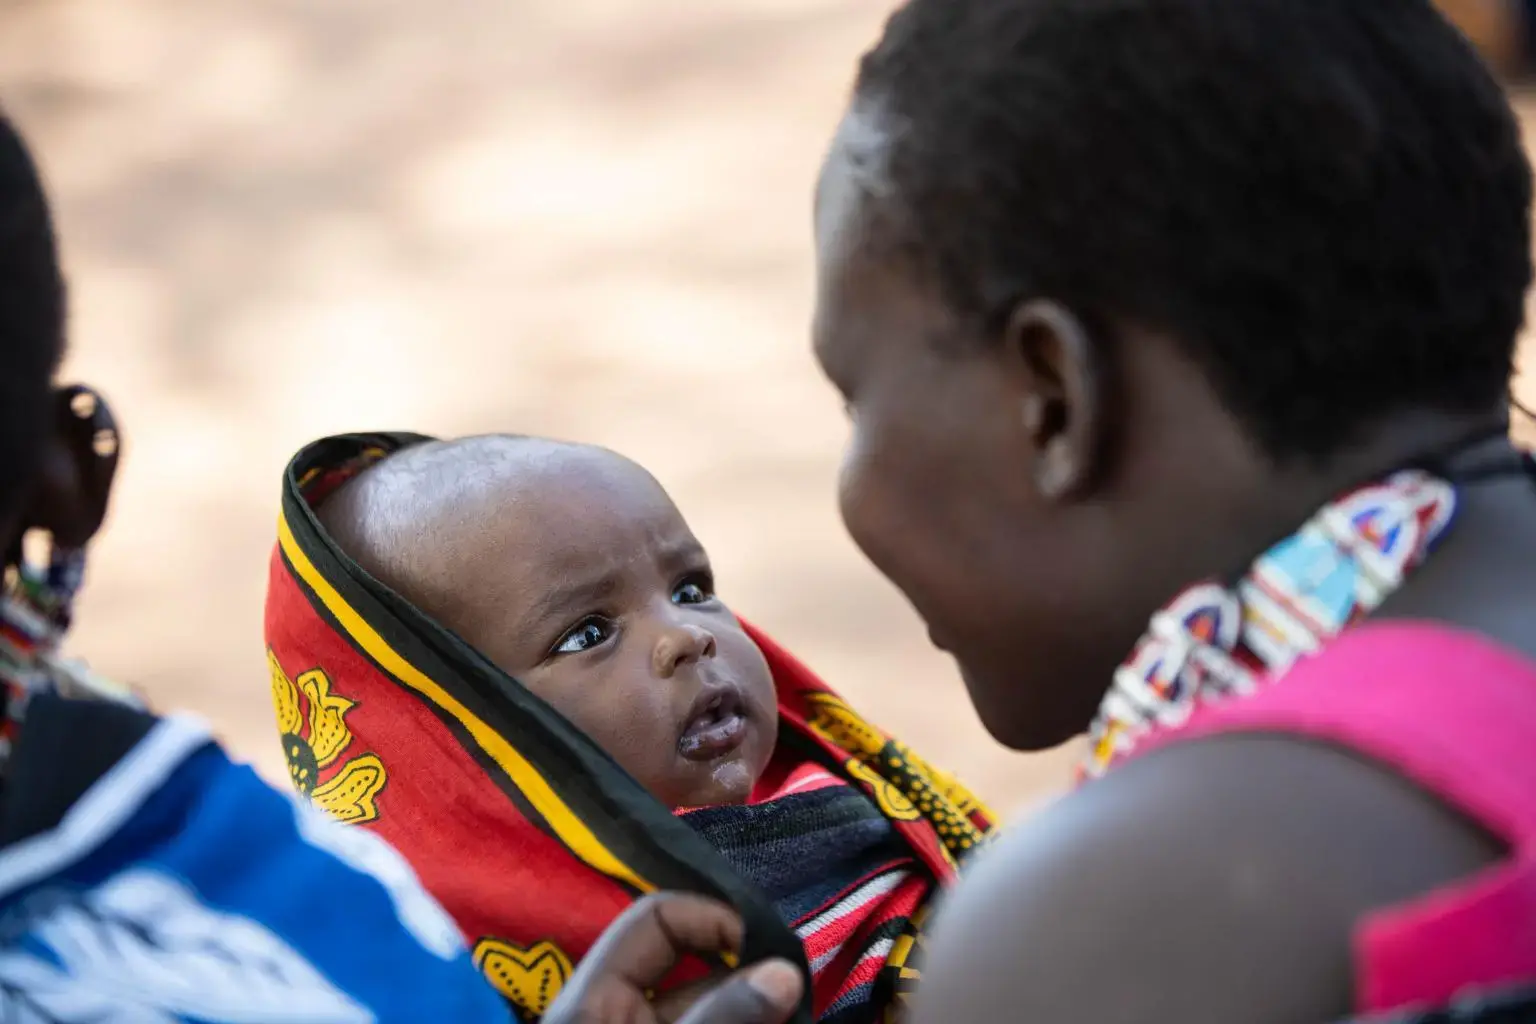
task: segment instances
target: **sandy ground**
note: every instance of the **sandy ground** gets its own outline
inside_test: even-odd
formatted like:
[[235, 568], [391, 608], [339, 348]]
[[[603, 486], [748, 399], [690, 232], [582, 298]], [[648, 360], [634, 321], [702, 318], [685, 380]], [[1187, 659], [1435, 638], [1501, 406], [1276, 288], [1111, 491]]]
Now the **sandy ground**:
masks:
[[13, 0], [0, 8], [0, 96], [35, 144], [57, 201], [73, 295], [71, 374], [100, 385], [124, 418], [130, 444], [109, 535], [98, 548], [76, 647], [104, 671], [144, 686], [162, 706], [193, 708], [212, 719], [231, 745], [269, 774], [280, 768], [261, 650], [261, 602], [282, 467], [292, 450], [322, 433], [392, 427], [447, 434], [507, 429], [611, 444], [649, 466], [673, 493], [714, 555], [727, 598], [803, 655], [874, 716], [1007, 808], [1064, 779], [1069, 751], [1023, 758], [998, 749], [979, 728], [949, 661], [930, 650], [916, 618], [843, 536], [832, 499], [844, 419], [809, 356], [809, 187], [859, 54], [875, 37], [888, 4], [837, 0], [529, 0], [496, 4], [474, 0]]

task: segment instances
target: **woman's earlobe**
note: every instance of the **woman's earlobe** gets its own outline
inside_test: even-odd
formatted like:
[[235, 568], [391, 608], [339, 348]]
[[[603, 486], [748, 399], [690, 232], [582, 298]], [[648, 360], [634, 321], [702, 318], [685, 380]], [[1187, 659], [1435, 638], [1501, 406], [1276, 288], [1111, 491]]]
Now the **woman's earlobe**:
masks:
[[27, 522], [28, 527], [49, 532], [57, 546], [82, 549], [98, 531], [106, 516], [121, 451], [121, 437], [115, 418], [105, 400], [90, 388], [78, 385], [59, 388], [55, 393], [54, 433], [47, 446], [39, 484]]
[[1091, 484], [1099, 466], [1103, 402], [1099, 355], [1091, 334], [1080, 318], [1061, 304], [1050, 300], [1034, 300], [1021, 304], [1008, 320], [1005, 341], [1013, 375], [1019, 388], [1021, 423], [1034, 450], [1033, 477], [1041, 496], [1051, 500], [1065, 500], [1082, 494]]
[[1041, 451], [1034, 464], [1034, 480], [1036, 489], [1040, 496], [1052, 501], [1060, 501], [1071, 497], [1079, 490], [1078, 483], [1082, 474], [1063, 445], [1054, 444]]
[[1050, 420], [1049, 399], [1037, 392], [1031, 392], [1023, 397], [1021, 404], [1021, 419], [1025, 430], [1030, 437], [1039, 441], [1046, 441], [1050, 432]]

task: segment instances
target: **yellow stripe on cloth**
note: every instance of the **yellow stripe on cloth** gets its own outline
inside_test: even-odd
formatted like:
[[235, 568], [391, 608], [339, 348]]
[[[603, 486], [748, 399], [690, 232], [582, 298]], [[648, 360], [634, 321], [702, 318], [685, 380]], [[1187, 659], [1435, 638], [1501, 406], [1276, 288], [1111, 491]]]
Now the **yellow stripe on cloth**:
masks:
[[504, 737], [473, 714], [439, 685], [398, 653], [357, 613], [313, 565], [296, 541], [284, 514], [280, 514], [278, 527], [280, 546], [299, 577], [310, 587], [353, 641], [384, 670], [453, 717], [501, 768], [553, 830], [562, 843], [593, 868], [642, 892], [655, 891], [655, 886], [637, 874], [607, 848], [555, 793], [541, 774]]

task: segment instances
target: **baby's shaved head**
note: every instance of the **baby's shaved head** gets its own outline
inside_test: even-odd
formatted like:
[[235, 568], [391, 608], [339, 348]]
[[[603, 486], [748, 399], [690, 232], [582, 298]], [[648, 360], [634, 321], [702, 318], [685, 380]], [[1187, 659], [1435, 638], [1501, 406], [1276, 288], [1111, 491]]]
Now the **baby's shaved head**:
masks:
[[339, 547], [367, 572], [473, 647], [574, 723], [670, 808], [745, 801], [770, 758], [777, 730], [773, 684], [764, 656], [717, 596], [707, 555], [660, 484], [640, 466], [604, 448], [518, 436], [493, 435], [413, 445], [369, 467], [318, 505], [319, 521]]
[[615, 453], [593, 446], [511, 434], [492, 434], [416, 444], [384, 459], [341, 487], [316, 510], [322, 525], [339, 547], [362, 568], [442, 624], [459, 631], [466, 607], [479, 602], [472, 584], [476, 569], [506, 541], [506, 519], [516, 516], [522, 501], [574, 476], [612, 477], [614, 469], [651, 478], [642, 468]]

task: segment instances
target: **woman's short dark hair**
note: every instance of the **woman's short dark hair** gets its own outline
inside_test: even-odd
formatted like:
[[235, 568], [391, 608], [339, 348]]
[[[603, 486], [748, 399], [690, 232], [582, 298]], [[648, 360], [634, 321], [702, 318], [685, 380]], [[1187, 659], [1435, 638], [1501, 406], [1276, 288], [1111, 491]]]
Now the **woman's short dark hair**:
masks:
[[1506, 395], [1532, 267], [1529, 236], [1530, 170], [1507, 98], [1466, 41], [1424, 0], [912, 0], [891, 17], [882, 40], [862, 61], [856, 95], [888, 128], [880, 172], [898, 239], [955, 310], [990, 331], [1019, 300], [1049, 296], [1070, 305], [1092, 323], [1135, 322], [1172, 333], [1204, 370], [1224, 402], [1273, 457], [1324, 457], [1361, 427], [1403, 408], [1486, 411]]
[[38, 173], [22, 139], [8, 120], [0, 115], [0, 514], [7, 513], [35, 471], [50, 422], [51, 379], [63, 352], [64, 296], [51, 217]]

